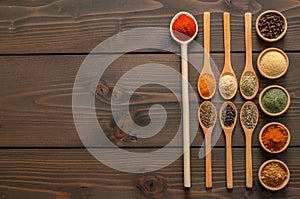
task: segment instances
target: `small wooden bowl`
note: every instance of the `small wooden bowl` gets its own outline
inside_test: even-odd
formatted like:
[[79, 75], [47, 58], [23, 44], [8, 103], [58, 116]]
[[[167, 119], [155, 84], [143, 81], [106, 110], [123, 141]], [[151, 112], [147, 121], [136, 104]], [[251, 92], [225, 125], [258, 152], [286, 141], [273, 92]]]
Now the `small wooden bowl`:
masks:
[[[255, 24], [257, 33], [259, 36], [259, 37], [265, 41], [270, 42], [275, 42], [281, 39], [286, 33], [288, 26], [287, 20], [286, 20], [285, 16], [281, 13], [275, 10], [268, 10], [264, 12], [259, 15], [256, 20], [256, 26]], [[265, 15], [268, 14], [273, 14], [271, 13], [278, 15], [282, 17], [284, 21], [284, 29], [283, 31], [277, 38], [271, 39], [263, 36], [260, 31], [258, 25], [259, 23], [259, 19]]]
[[[285, 187], [288, 183], [290, 179], [290, 172], [288, 166], [283, 162], [279, 160], [275, 159], [270, 159], [272, 160], [269, 160], [263, 163], [260, 167], [258, 173], [258, 177], [261, 184], [267, 189], [273, 191], [277, 191]], [[278, 163], [279, 163], [282, 167], [287, 173], [287, 178], [285, 180], [280, 186], [276, 187], [271, 187], [265, 184], [262, 179], [261, 176], [262, 171], [266, 165], [273, 162]]]
[[[284, 125], [278, 122], [271, 122], [267, 124], [261, 129], [261, 130], [259, 134], [259, 141], [262, 148], [266, 151], [270, 153], [276, 154], [279, 153], [283, 152], [288, 146], [290, 142], [290, 133], [287, 127]], [[279, 125], [281, 126], [286, 130], [288, 138], [287, 137], [287, 141], [284, 147], [281, 149], [277, 151], [272, 151], [265, 146], [262, 140], [263, 133], [266, 128], [272, 125]]]
[[[290, 96], [287, 90], [281, 86], [277, 85], [272, 85], [267, 87], [262, 90], [259, 96], [259, 104], [262, 111], [266, 114], [270, 116], [277, 116], [281, 115], [287, 111], [290, 105]], [[271, 113], [267, 111], [264, 107], [262, 103], [262, 99], [266, 91], [273, 88], [277, 88], [280, 89], [284, 91], [287, 97], [287, 104], [285, 108], [280, 112], [276, 113]]]
[[[289, 65], [289, 60], [287, 54], [285, 52], [278, 48], [271, 47], [266, 49], [260, 53], [257, 59], [257, 67], [261, 75], [265, 77], [265, 78], [272, 79], [276, 79], [281, 77], [287, 72]], [[261, 61], [261, 60], [266, 54], [272, 52], [270, 51], [275, 51], [283, 55], [286, 61], [286, 65], [284, 71], [278, 75], [276, 76], [271, 76], [267, 74], [262, 70]]]

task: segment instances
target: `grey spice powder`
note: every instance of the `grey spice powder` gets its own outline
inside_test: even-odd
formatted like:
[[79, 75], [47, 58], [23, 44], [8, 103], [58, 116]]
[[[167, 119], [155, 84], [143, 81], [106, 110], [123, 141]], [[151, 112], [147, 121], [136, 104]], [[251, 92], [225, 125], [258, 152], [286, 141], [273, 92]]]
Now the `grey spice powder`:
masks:
[[207, 128], [211, 127], [213, 125], [216, 118], [216, 111], [212, 104], [206, 101], [201, 105], [200, 110], [200, 119], [203, 125]]
[[258, 117], [257, 109], [252, 105], [254, 104], [248, 103], [243, 107], [242, 113], [241, 111], [242, 117], [242, 122], [244, 126], [248, 129], [252, 129], [255, 128], [256, 124], [256, 121]]

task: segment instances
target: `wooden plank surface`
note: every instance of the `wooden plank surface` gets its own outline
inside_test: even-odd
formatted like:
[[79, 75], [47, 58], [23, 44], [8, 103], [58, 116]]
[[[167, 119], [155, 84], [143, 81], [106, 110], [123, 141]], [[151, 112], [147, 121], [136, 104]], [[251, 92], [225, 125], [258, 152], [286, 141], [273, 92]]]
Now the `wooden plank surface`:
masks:
[[[72, 94], [73, 84], [77, 71], [86, 56], [0, 56], [1, 69], [0, 78], [0, 147], [15, 147], [19, 146], [38, 147], [82, 147], [75, 128], [72, 113]], [[102, 129], [120, 146], [135, 147], [161, 147], [168, 143], [174, 136], [178, 130], [181, 117], [180, 107], [176, 98], [169, 90], [157, 85], [146, 85], [137, 90], [130, 103], [134, 121], [138, 124], [146, 124], [149, 120], [148, 113], [150, 106], [160, 103], [167, 109], [168, 117], [165, 127], [160, 133], [151, 138], [134, 140], [119, 138], [115, 140], [116, 126], [112, 124], [113, 119], [110, 106], [111, 93], [119, 78], [136, 66], [147, 63], [161, 63], [180, 71], [179, 56], [172, 54], [129, 54], [121, 57], [110, 65], [102, 77], [99, 85], [109, 90], [107, 96], [100, 92], [96, 92], [96, 107]], [[257, 136], [262, 126], [269, 121], [280, 121], [288, 126], [292, 134], [291, 146], [299, 146], [300, 138], [298, 124], [300, 122], [298, 82], [300, 56], [296, 53], [288, 53], [290, 61], [290, 66], [286, 75], [278, 80], [268, 81], [260, 75], [260, 90], [271, 84], [277, 84], [285, 86], [290, 93], [292, 102], [289, 111], [282, 116], [275, 118], [266, 117], [261, 111], [259, 124], [255, 131], [253, 145], [259, 146]], [[231, 55], [234, 69], [239, 79], [242, 72], [245, 59], [244, 53], [238, 53]], [[234, 134], [234, 146], [244, 146], [244, 137], [240, 124], [238, 124]], [[196, 69], [190, 66], [190, 83], [197, 92], [197, 83], [199, 74]], [[223, 53], [211, 54], [219, 70], [223, 67]], [[203, 140], [203, 133], [199, 130], [193, 146], [199, 146]], [[191, 54], [191, 58], [196, 59], [197, 67], [201, 67], [202, 61], [201, 54]], [[239, 110], [243, 102], [239, 93], [234, 100]], [[149, 78], [156, 78], [160, 79], [169, 78], [167, 73], [162, 76], [150, 76]], [[224, 147], [224, 139], [222, 135], [216, 145]], [[133, 79], [126, 82], [129, 88], [135, 84], [137, 80]], [[92, 92], [88, 80], [85, 89]], [[181, 82], [174, 79], [174, 88]], [[256, 52], [253, 57], [254, 64], [258, 55]], [[191, 117], [192, 121], [197, 123], [197, 117]], [[86, 118], [84, 122], [90, 121]], [[258, 100], [255, 98], [256, 105]]]
[[[298, 155], [300, 151], [300, 148], [290, 148], [282, 154], [275, 157], [284, 160], [288, 165], [291, 173], [291, 177], [289, 185], [283, 190], [276, 192], [270, 192], [261, 187], [257, 178], [257, 172], [259, 167], [263, 162], [271, 157], [260, 149], [254, 149], [253, 154], [253, 167], [254, 187], [251, 191], [246, 189], [244, 180], [245, 172], [245, 158], [243, 149], [233, 149], [233, 156], [234, 188], [231, 192], [226, 190], [225, 173], [225, 153], [224, 149], [214, 149], [212, 154], [213, 160], [213, 189], [205, 190], [205, 168], [204, 160], [198, 158], [198, 148], [192, 148], [192, 177], [193, 187], [188, 191], [184, 190], [182, 184], [182, 158], [177, 160], [169, 166], [154, 172], [139, 174], [133, 174], [117, 171], [102, 164], [89, 155], [88, 151], [80, 149], [64, 150], [59, 149], [39, 150], [12, 150], [8, 149], [0, 151], [0, 191], [1, 198], [37, 198], [55, 198], [59, 199], [68, 198], [107, 198], [108, 194], [110, 199], [119, 198], [121, 194], [123, 198], [165, 198], [169, 199], [209, 197], [210, 198], [235, 198], [239, 199], [243, 197], [256, 198], [295, 198], [299, 197], [299, 191], [300, 175]], [[145, 150], [137, 149], [133, 152], [146, 152]], [[116, 159], [120, 162], [129, 160], [123, 159]], [[163, 157], [169, 154], [162, 154]]]
[[[248, 11], [254, 14], [253, 18], [253, 22], [261, 11], [269, 9], [273, 9], [281, 11], [287, 17], [289, 25], [289, 29], [285, 38], [274, 45], [285, 49], [291, 51], [299, 50], [300, 46], [299, 42], [294, 42], [300, 40], [299, 30], [300, 16], [300, 2], [295, 0], [273, 0], [271, 4], [268, 0], [263, 1], [247, 0], [242, 1], [234, 0], [209, 1], [205, 0], [199, 1], [190, 1], [181, 0], [176, 2], [163, 0], [156, 1], [144, 0], [139, 1], [127, 0], [115, 0], [109, 3], [106, 1], [78, 0], [72, 1], [66, 0], [56, 1], [52, 0], [34, 1], [0, 1], [0, 53], [5, 54], [51, 53], [89, 53], [95, 46], [114, 34], [134, 28], [149, 27], [163, 27], [168, 28], [170, 20], [174, 14], [183, 9], [195, 15], [199, 25], [199, 34], [196, 40], [202, 43], [203, 34], [202, 27], [202, 12], [207, 11], [212, 12], [212, 43], [211, 47], [212, 51], [220, 51], [223, 47], [222, 12], [229, 11], [232, 15], [231, 21], [232, 49], [236, 51], [243, 51], [244, 48], [240, 41], [244, 39], [243, 18], [244, 13]], [[253, 41], [253, 50], [258, 51], [263, 49], [267, 46], [273, 45], [264, 43], [254, 34]]]
[[[74, 0], [61, 0], [19, 1], [1, 0], [0, 6], [0, 198], [22, 199], [27, 198], [63, 199], [68, 198], [137, 198], [141, 199], [164, 198], [300, 198], [300, 174], [299, 167], [300, 137], [299, 132], [300, 112], [299, 71], [300, 55], [299, 33], [300, 21], [300, 0], [294, 0], [207, 0], [180, 0], [176, 1], [162, 0], [114, 0], [110, 1]], [[233, 137], [233, 157], [234, 187], [232, 191], [226, 189], [224, 135], [216, 136], [217, 142], [213, 152], [213, 189], [205, 189], [205, 161], [199, 158], [199, 150], [204, 137], [202, 131], [198, 128], [191, 152], [192, 189], [183, 190], [182, 158], [180, 157], [171, 164], [154, 172], [137, 174], [118, 171], [109, 167], [95, 159], [87, 150], [80, 140], [75, 128], [72, 113], [72, 91], [76, 74], [87, 55], [95, 46], [118, 33], [135, 28], [150, 27], [168, 28], [170, 21], [174, 14], [182, 10], [192, 13], [198, 21], [199, 31], [196, 41], [203, 45], [203, 11], [211, 11], [211, 43], [212, 57], [219, 72], [223, 66], [223, 32], [222, 13], [226, 11], [231, 12], [231, 31], [232, 65], [239, 79], [245, 62], [244, 27], [244, 12], [253, 13], [253, 62], [255, 66], [259, 52], [268, 47], [278, 47], [287, 52], [290, 62], [290, 68], [285, 76], [277, 80], [267, 80], [260, 75], [260, 90], [273, 83], [285, 86], [291, 95], [291, 106], [286, 114], [273, 118], [265, 116], [260, 110], [260, 120], [253, 137], [253, 166], [254, 186], [251, 190], [245, 188], [245, 144], [243, 132], [238, 122]], [[167, 121], [161, 132], [150, 138], [145, 139], [123, 133], [115, 123], [125, 126], [130, 124], [122, 115], [114, 122], [111, 111], [112, 92], [118, 80], [134, 67], [150, 63], [163, 64], [180, 73], [180, 57], [172, 53], [154, 49], [141, 49], [121, 56], [108, 67], [100, 80], [97, 89], [91, 87], [95, 74], [89, 73], [81, 77], [83, 84], [81, 89], [95, 96], [98, 121], [108, 138], [117, 146], [134, 153], [146, 153], [159, 150], [173, 139], [179, 128], [181, 114], [179, 102], [174, 94], [180, 94], [180, 82], [175, 78], [170, 86], [179, 92], [172, 93], [168, 88], [154, 84], [147, 84], [137, 89], [130, 99], [130, 113], [135, 123], [143, 126], [149, 123], [149, 109], [152, 105], [161, 104], [167, 112]], [[254, 21], [263, 10], [274, 9], [282, 12], [288, 20], [288, 31], [283, 39], [275, 43], [265, 43], [255, 34]], [[257, 172], [260, 165], [266, 160], [275, 158], [281, 159], [290, 167], [291, 179], [286, 189], [276, 192], [271, 192], [263, 188], [258, 181]], [[286, 151], [278, 155], [267, 154], [260, 146], [258, 140], [258, 132], [264, 124], [271, 121], [283, 122], [290, 130], [292, 137], [290, 145]], [[197, 102], [201, 102], [197, 94], [197, 82], [203, 58], [201, 52], [191, 49], [190, 60], [194, 60], [196, 64], [189, 67], [190, 76], [189, 80], [197, 96]], [[105, 147], [97, 150], [112, 156], [110, 160], [123, 166], [137, 167], [137, 160], [125, 157], [115, 158], [113, 149]], [[180, 140], [161, 154], [161, 160], [140, 168], [146, 171], [154, 166], [162, 164], [164, 159], [180, 150], [182, 144]], [[172, 79], [169, 74], [156, 74], [149, 72], [149, 79], [161, 81]], [[179, 46], [165, 33], [163, 38], [170, 46], [171, 50], [178, 52]], [[244, 101], [239, 94], [233, 100], [239, 110]], [[123, 54], [123, 50], [111, 51], [107, 49], [102, 56]], [[136, 83], [136, 78], [126, 80], [125, 88], [132, 88]], [[81, 121], [85, 124], [89, 124], [91, 116], [87, 114]], [[122, 97], [127, 95], [126, 90], [118, 90], [117, 96]], [[150, 35], [146, 41], [157, 41], [155, 35]], [[163, 118], [163, 112], [155, 111], [156, 117]], [[197, 124], [197, 117], [191, 117], [191, 122]], [[145, 39], [142, 34], [136, 38]], [[219, 99], [214, 99], [216, 104], [220, 103]], [[222, 132], [218, 128], [215, 134]], [[254, 101], [258, 103], [257, 96]]]

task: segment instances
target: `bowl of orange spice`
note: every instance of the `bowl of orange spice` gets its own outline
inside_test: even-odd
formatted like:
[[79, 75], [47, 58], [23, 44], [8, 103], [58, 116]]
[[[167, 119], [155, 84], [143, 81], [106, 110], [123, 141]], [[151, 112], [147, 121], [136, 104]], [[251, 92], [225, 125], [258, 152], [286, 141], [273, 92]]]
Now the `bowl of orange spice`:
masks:
[[272, 122], [267, 124], [261, 129], [259, 136], [259, 140], [261, 145], [263, 149], [270, 153], [279, 153], [283, 151], [288, 147], [290, 140], [290, 133], [287, 127], [284, 125], [280, 123], [276, 122]]

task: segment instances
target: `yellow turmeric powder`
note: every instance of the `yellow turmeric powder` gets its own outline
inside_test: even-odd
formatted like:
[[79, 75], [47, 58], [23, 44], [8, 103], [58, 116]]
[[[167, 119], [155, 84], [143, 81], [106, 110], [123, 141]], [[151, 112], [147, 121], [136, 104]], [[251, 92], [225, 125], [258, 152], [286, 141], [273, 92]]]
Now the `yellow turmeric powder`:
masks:
[[262, 141], [263, 143], [266, 147], [267, 148], [273, 152], [281, 150], [287, 143], [288, 138], [288, 134], [286, 130], [283, 126], [276, 124], [275, 124], [268, 126], [263, 132], [262, 137]]
[[206, 97], [208, 97], [214, 92], [216, 85], [215, 79], [212, 76], [212, 75], [206, 73], [206, 74], [201, 75], [198, 84], [198, 90], [201, 96], [208, 98]]

